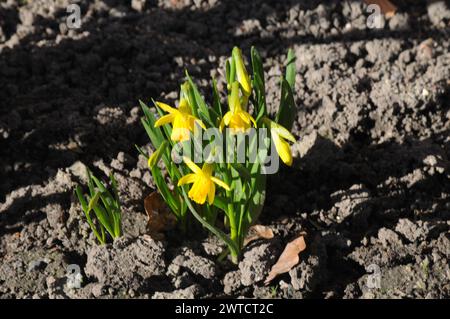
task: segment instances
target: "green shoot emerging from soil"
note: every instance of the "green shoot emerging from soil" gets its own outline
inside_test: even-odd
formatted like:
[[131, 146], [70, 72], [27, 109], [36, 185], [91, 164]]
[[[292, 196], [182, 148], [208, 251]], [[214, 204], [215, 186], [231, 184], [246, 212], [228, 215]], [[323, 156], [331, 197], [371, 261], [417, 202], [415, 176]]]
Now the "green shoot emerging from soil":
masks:
[[114, 240], [115, 239], [121, 236], [121, 209], [117, 189], [117, 183], [112, 173], [109, 177], [111, 190], [106, 186], [88, 170], [88, 184], [89, 194], [84, 195], [80, 186], [77, 186], [75, 192], [79, 200], [88, 223], [96, 237], [101, 244], [105, 244], [107, 241], [107, 235]]

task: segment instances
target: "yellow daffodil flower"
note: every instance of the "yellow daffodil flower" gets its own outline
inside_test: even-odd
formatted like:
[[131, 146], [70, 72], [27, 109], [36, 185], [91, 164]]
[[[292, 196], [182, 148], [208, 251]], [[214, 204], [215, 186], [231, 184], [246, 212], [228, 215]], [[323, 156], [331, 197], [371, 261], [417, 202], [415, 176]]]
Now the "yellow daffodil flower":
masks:
[[273, 139], [277, 153], [278, 153], [281, 159], [286, 165], [291, 166], [293, 161], [292, 155], [291, 151], [290, 146], [286, 140], [288, 140], [295, 144], [296, 141], [294, 137], [287, 129], [275, 122], [271, 120], [264, 116], [263, 121], [267, 126], [270, 130], [272, 139]]
[[212, 176], [213, 170], [213, 165], [208, 163], [203, 164], [202, 169], [198, 166], [187, 157], [183, 157], [183, 159], [186, 164], [194, 173], [188, 174], [184, 176], [178, 181], [178, 186], [194, 183], [188, 194], [189, 198], [199, 204], [204, 204], [208, 196], [208, 202], [210, 205], [214, 202], [215, 192], [215, 184], [216, 184], [228, 191], [231, 190], [229, 186], [218, 178]]
[[235, 81], [232, 85], [232, 90], [231, 95], [229, 101], [230, 111], [227, 112], [222, 119], [220, 125], [220, 129], [222, 132], [224, 125], [228, 126], [232, 129], [232, 133], [245, 132], [251, 127], [251, 122], [256, 128], [256, 123], [254, 119], [247, 111], [243, 110], [239, 97], [239, 83]]
[[252, 90], [250, 78], [247, 71], [242, 57], [242, 53], [240, 49], [236, 47], [233, 48], [232, 54], [235, 62], [237, 79], [243, 91], [244, 96], [245, 96], [247, 100], [250, 95]]
[[180, 142], [189, 140], [190, 136], [190, 132], [194, 132], [195, 123], [198, 123], [202, 128], [207, 129], [201, 120], [192, 115], [190, 106], [185, 98], [181, 98], [180, 103], [178, 109], [161, 102], [156, 102], [157, 106], [165, 111], [169, 114], [163, 116], [156, 121], [154, 126], [157, 127], [170, 123], [172, 123], [173, 129], [172, 127], [171, 140]]

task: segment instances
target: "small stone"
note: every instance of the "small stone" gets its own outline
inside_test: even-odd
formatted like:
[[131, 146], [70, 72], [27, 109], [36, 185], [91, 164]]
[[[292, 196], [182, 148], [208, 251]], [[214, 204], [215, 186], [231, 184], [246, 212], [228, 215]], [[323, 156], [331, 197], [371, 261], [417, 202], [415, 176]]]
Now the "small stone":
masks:
[[88, 181], [87, 166], [83, 163], [81, 161], [77, 161], [68, 168], [69, 172], [69, 173], [78, 178], [83, 182], [87, 182]]
[[95, 284], [94, 284], [91, 290], [91, 292], [94, 297], [98, 297], [102, 296], [105, 292], [105, 288], [103, 284], [99, 283]]
[[135, 11], [142, 12], [145, 8], [146, 4], [146, 0], [132, 0], [131, 3], [131, 5], [132, 9], [137, 10]]
[[409, 18], [408, 14], [404, 13], [396, 13], [389, 21], [389, 28], [392, 30], [404, 30], [409, 28]]
[[19, 17], [21, 21], [24, 26], [32, 26], [34, 22], [35, 17], [32, 10], [30, 10], [27, 8], [20, 8], [19, 11]]
[[432, 155], [428, 155], [423, 161], [424, 165], [425, 163], [426, 165], [431, 167], [436, 166], [437, 162], [436, 156]]
[[427, 8], [428, 16], [431, 21], [435, 26], [439, 26], [443, 27], [448, 26], [448, 22], [450, 21], [450, 9], [445, 0], [439, 0], [437, 1], [427, 1], [429, 2]]

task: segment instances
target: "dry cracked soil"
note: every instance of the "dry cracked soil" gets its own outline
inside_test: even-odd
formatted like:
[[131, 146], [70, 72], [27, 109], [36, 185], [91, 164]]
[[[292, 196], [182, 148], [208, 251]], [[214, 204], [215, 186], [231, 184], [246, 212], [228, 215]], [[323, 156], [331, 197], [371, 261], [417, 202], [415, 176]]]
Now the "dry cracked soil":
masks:
[[[225, 297], [286, 298], [449, 298], [450, 151], [450, 8], [445, 1], [393, 1], [398, 8], [394, 17], [382, 19], [382, 28], [368, 29], [366, 5], [362, 1], [232, 0], [78, 0], [0, 0], [0, 298], [190, 298]], [[216, 261], [223, 245], [205, 232], [189, 238], [168, 232], [162, 241], [147, 234], [143, 199], [155, 188], [145, 160], [135, 149], [134, 144], [151, 148], [140, 121], [141, 113], [137, 101], [155, 99], [173, 103], [186, 68], [209, 99], [208, 80], [223, 73], [225, 61], [234, 45], [239, 45], [247, 56], [253, 44], [263, 55], [270, 112], [275, 112], [279, 99], [279, 81], [288, 48], [295, 50], [297, 70], [295, 98], [297, 109], [294, 132], [298, 142], [291, 146], [296, 159], [292, 168], [283, 167], [278, 175], [269, 177], [266, 204], [259, 223], [273, 227], [275, 238], [255, 241], [246, 247], [239, 265]], [[84, 182], [86, 166], [101, 174], [114, 173], [118, 180], [124, 215], [124, 236], [112, 244], [98, 247], [73, 194], [74, 185]], [[262, 282], [286, 244], [301, 232], [306, 232], [307, 250], [300, 255], [300, 263], [265, 287]], [[81, 10], [81, 28], [67, 28], [68, 4], [79, 3]]]

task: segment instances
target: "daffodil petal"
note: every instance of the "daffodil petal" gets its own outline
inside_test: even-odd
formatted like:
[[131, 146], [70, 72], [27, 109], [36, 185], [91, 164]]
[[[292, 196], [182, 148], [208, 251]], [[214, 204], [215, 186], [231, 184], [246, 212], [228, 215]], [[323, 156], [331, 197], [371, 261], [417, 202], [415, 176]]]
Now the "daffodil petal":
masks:
[[225, 125], [229, 125], [230, 122], [233, 115], [233, 113], [229, 111], [230, 112], [227, 112], [223, 118], [223, 120], [225, 124]]
[[244, 111], [238, 113], [241, 118], [245, 123], [250, 124], [250, 118], [249, 120], [250, 115], [246, 112], [242, 112]]
[[171, 135], [171, 138], [173, 141], [182, 142], [186, 141], [190, 139], [190, 133], [189, 129], [181, 127], [173, 127]]
[[291, 166], [293, 161], [290, 147], [288, 143], [282, 139], [280, 137], [277, 133], [272, 135], [274, 141], [275, 147], [281, 159], [286, 165]]
[[225, 125], [224, 122], [224, 118], [222, 118], [219, 125], [219, 131], [222, 132]]
[[210, 177], [212, 174], [213, 169], [213, 165], [209, 163], [204, 163], [202, 167], [202, 173], [208, 177]]
[[208, 193], [208, 202], [211, 206], [213, 204], [215, 195], [215, 186], [213, 182], [210, 182], [211, 185], [210, 186]]
[[198, 166], [187, 157], [183, 157], [183, 160], [188, 167], [196, 174], [198, 174], [202, 173], [202, 171], [200, 167]]
[[191, 114], [191, 109], [189, 105], [188, 100], [184, 98], [181, 98], [180, 101], [178, 108], [180, 112], [187, 113], [187, 114]]
[[195, 118], [195, 122], [201, 127], [206, 130], [206, 127], [203, 122], [199, 119]]
[[203, 204], [206, 200], [210, 187], [211, 182], [208, 183], [208, 180], [201, 179], [197, 179], [194, 183], [188, 194], [190, 198], [199, 204]]
[[226, 183], [215, 177], [211, 177], [211, 179], [214, 183], [228, 191], [232, 190], [231, 189]]
[[221, 120], [219, 127], [220, 132], [222, 132], [225, 125], [227, 125], [228, 126], [230, 121], [233, 114], [229, 111], [230, 112], [227, 112]]
[[250, 120], [251, 120], [255, 128], [256, 128], [257, 125], [255, 119], [251, 116], [250, 115]]
[[167, 104], [160, 102], [156, 102], [156, 105], [162, 109], [163, 110], [169, 113], [174, 113], [179, 111], [177, 109], [172, 107]]
[[184, 176], [178, 181], [178, 186], [184, 185], [186, 184], [190, 184], [195, 182], [197, 177], [195, 174], [188, 174]]
[[242, 110], [240, 102], [239, 91], [239, 82], [236, 81], [232, 83], [232, 85], [231, 94], [229, 98], [229, 107], [231, 111], [231, 112], [236, 113]]
[[277, 126], [272, 129], [276, 130], [276, 133], [283, 138], [288, 140], [294, 143], [296, 142], [295, 138], [287, 129], [280, 125], [275, 125]]
[[206, 198], [206, 193], [205, 196], [202, 196], [200, 190], [200, 186], [198, 182], [194, 184], [189, 191], [188, 195], [192, 200], [199, 204], [203, 204], [205, 202]]
[[158, 127], [172, 122], [174, 120], [175, 116], [174, 114], [169, 114], [165, 115], [160, 118], [155, 122], [154, 127]]

